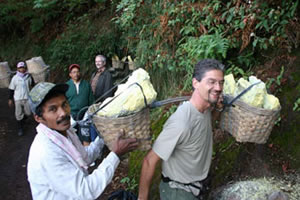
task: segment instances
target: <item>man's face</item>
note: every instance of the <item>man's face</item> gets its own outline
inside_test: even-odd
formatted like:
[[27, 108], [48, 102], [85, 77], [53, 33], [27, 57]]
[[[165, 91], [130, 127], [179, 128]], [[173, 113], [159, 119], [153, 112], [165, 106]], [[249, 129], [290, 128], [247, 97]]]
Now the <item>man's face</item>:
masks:
[[26, 72], [26, 68], [24, 67], [20, 67], [16, 69], [18, 70], [17, 71], [24, 74]]
[[78, 82], [80, 80], [81, 76], [80, 71], [77, 67], [73, 67], [69, 73], [70, 78], [75, 82]]
[[96, 57], [95, 60], [95, 64], [97, 68], [97, 69], [101, 69], [101, 68], [105, 67], [105, 60], [104, 62], [103, 58], [99, 57]]
[[44, 103], [42, 107], [43, 112], [42, 117], [36, 116], [35, 117], [36, 121], [40, 123], [42, 123], [48, 127], [48, 128], [53, 129], [59, 132], [63, 132], [69, 129], [70, 125], [70, 107], [65, 96], [63, 94], [59, 94], [61, 95], [51, 98]]
[[223, 89], [224, 79], [224, 75], [222, 71], [218, 70], [212, 70], [205, 73], [204, 76], [201, 81], [197, 81], [197, 80], [193, 82], [193, 85], [196, 91], [199, 94], [200, 98], [207, 102], [211, 104], [216, 104], [221, 94]]

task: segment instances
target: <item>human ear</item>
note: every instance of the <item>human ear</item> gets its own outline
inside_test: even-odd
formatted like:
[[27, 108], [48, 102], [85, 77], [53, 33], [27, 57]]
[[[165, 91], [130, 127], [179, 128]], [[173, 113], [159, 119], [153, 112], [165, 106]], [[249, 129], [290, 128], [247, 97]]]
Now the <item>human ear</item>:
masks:
[[193, 88], [197, 88], [197, 87], [199, 83], [199, 81], [195, 78], [193, 78], [192, 81]]
[[43, 120], [43, 118], [35, 114], [34, 113], [34, 118], [36, 122], [41, 123]]

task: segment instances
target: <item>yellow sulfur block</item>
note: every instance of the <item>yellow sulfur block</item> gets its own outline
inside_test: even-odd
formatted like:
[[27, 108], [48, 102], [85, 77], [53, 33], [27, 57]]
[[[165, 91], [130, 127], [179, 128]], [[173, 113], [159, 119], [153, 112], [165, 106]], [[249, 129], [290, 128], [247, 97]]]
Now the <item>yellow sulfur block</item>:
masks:
[[275, 110], [279, 108], [280, 107], [280, 103], [278, 98], [273, 95], [269, 94], [267, 94], [264, 99], [264, 103], [263, 107], [266, 109]]
[[224, 77], [224, 82], [223, 93], [231, 96], [234, 96], [234, 94], [236, 87], [236, 83], [232, 74], [229, 74]]
[[[145, 70], [140, 68], [140, 69], [134, 71], [125, 84], [120, 84], [115, 94], [115, 99], [97, 113], [98, 116], [115, 117], [122, 116], [139, 111], [143, 108], [147, 106], [146, 104], [145, 106], [144, 95], [149, 106], [156, 98], [157, 94], [152, 85], [150, 81], [150, 76]], [[112, 98], [108, 98], [100, 105], [105, 105]], [[135, 84], [138, 83], [139, 85]]]

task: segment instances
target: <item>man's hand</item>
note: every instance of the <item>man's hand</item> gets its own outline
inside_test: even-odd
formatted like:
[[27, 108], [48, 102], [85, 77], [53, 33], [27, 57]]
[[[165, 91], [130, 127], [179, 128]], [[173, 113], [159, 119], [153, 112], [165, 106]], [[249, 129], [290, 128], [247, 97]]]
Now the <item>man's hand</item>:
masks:
[[116, 141], [115, 140], [112, 147], [112, 151], [118, 155], [119, 157], [126, 153], [136, 149], [138, 146], [138, 144], [137, 139], [132, 138], [126, 139], [121, 139], [121, 137], [123, 134], [124, 133], [120, 134]]
[[10, 99], [8, 101], [8, 106], [11, 108], [13, 105], [13, 101], [14, 100]]

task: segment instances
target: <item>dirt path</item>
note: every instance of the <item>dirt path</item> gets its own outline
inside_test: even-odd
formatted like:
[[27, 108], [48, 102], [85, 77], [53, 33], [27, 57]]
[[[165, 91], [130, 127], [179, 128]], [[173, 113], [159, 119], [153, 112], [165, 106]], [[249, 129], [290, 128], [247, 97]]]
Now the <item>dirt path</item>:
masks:
[[1, 185], [0, 189], [1, 199], [6, 200], [31, 199], [31, 195], [29, 185], [27, 181], [26, 170], [27, 161], [29, 148], [35, 134], [35, 123], [32, 119], [28, 119], [25, 126], [25, 135], [21, 137], [17, 136], [17, 131], [13, 108], [9, 108], [7, 103], [8, 97], [8, 89], [0, 89], [0, 93], [1, 97], [0, 102], [0, 111], [1, 109], [0, 118], [0, 185]]

